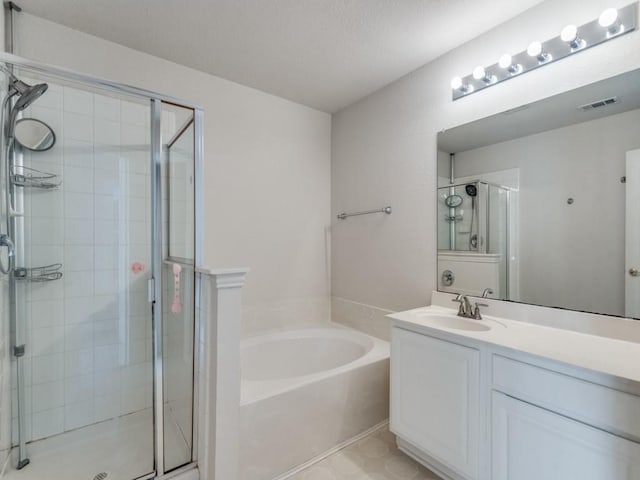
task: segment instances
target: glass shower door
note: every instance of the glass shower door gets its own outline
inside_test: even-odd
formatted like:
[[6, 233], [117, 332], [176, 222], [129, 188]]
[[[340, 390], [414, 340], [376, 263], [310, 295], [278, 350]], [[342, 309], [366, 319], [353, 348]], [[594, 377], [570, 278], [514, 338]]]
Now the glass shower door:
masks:
[[16, 243], [16, 267], [10, 278], [15, 292], [13, 379], [13, 445], [26, 444], [21, 460], [31, 460], [23, 469], [10, 471], [8, 478], [52, 478], [53, 467], [57, 478], [92, 478], [102, 473], [118, 478], [138, 478], [154, 473], [154, 435], [152, 337], [151, 310], [146, 289], [151, 270], [150, 109], [148, 100], [120, 95], [111, 95], [71, 82], [24, 71], [15, 72], [28, 84], [47, 83], [47, 91], [19, 115], [23, 118], [31, 117], [49, 124], [57, 138], [51, 150], [33, 152], [16, 143], [8, 159], [9, 183], [12, 207], [10, 211]]
[[193, 110], [163, 103], [162, 115], [163, 145], [162, 166], [163, 196], [162, 209], [164, 246], [163, 251], [163, 321], [164, 341], [163, 360], [164, 430], [165, 452], [164, 457], [165, 471], [169, 471], [191, 462], [193, 453], [194, 377], [195, 290], [194, 286], [195, 226], [195, 119]]
[[[0, 168], [2, 233], [15, 240], [15, 268], [0, 277], [0, 355], [0, 444], [0, 458], [13, 457], [5, 474], [8, 479], [49, 479], [90, 478], [151, 479], [193, 462], [195, 453], [196, 343], [194, 284], [195, 247], [195, 160], [201, 158], [202, 111], [165, 102], [138, 89], [38, 65], [25, 60], [15, 60], [21, 67], [12, 73], [8, 64], [2, 72], [13, 86], [2, 91], [5, 105]], [[52, 129], [51, 148], [29, 149], [14, 138], [15, 126], [28, 117]], [[0, 271], [8, 267], [5, 236], [0, 239]]]

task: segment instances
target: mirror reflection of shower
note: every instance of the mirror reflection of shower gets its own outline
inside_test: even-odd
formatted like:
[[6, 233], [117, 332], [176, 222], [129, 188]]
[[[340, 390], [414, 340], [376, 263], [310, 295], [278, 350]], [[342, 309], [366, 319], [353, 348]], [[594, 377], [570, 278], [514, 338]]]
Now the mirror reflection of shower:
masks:
[[476, 231], [474, 234], [474, 218], [477, 216], [476, 211], [476, 199], [478, 190], [476, 184], [469, 184], [465, 186], [465, 191], [468, 196], [471, 197], [471, 220], [468, 234], [469, 236], [469, 250], [478, 250], [478, 234]]
[[448, 225], [446, 238], [440, 235], [438, 250], [464, 251], [482, 253], [493, 253], [498, 247], [498, 243], [502, 243], [498, 236], [506, 231], [506, 214], [509, 188], [483, 181], [477, 180], [472, 182], [464, 181], [458, 184], [438, 188], [438, 199], [439, 221], [443, 221]]
[[510, 241], [513, 226], [510, 222], [511, 199], [514, 187], [500, 185], [501, 179], [507, 178], [500, 172], [494, 172], [481, 176], [467, 175], [456, 177], [455, 154], [449, 154], [449, 178], [440, 177], [438, 185], [438, 256], [439, 288], [451, 292], [479, 295], [488, 287], [494, 292], [494, 297], [501, 298], [508, 294], [510, 273], [509, 261]]
[[444, 229], [449, 235], [439, 237], [438, 250], [477, 252], [481, 254], [494, 253], [502, 250], [503, 241], [500, 237], [507, 229], [507, 221], [506, 212], [508, 208], [509, 187], [505, 187], [485, 180], [466, 177], [455, 179], [455, 154], [450, 154], [450, 171], [449, 186], [441, 185], [438, 189], [438, 212], [439, 222], [444, 221], [449, 227]]

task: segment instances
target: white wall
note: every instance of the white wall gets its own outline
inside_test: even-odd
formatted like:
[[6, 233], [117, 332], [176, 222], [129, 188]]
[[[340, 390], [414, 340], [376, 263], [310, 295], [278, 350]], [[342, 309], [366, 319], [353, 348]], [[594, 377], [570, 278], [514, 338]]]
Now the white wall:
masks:
[[477, 65], [490, 65], [505, 51], [516, 52], [525, 49], [531, 40], [554, 37], [568, 23], [581, 24], [596, 18], [605, 7], [627, 5], [627, 0], [556, 0], [543, 3], [471, 42], [460, 47], [355, 104], [334, 115], [332, 137], [332, 215], [342, 211], [391, 205], [395, 211], [390, 217], [372, 216], [332, 224], [332, 292], [335, 304], [347, 301], [394, 310], [407, 309], [430, 303], [430, 292], [436, 288], [436, 156], [436, 136], [438, 131], [490, 115], [620, 73], [640, 66], [640, 34], [635, 32], [455, 102], [451, 100], [450, 80], [453, 76], [467, 74]]
[[183, 98], [201, 105], [205, 111], [205, 264], [213, 268], [246, 266], [251, 268], [243, 294], [243, 302], [252, 308], [253, 316], [259, 321], [265, 311], [274, 312], [274, 317], [282, 317], [281, 310], [326, 308], [330, 287], [325, 229], [329, 222], [330, 190], [330, 116], [307, 107], [72, 30], [34, 16], [22, 14], [16, 23], [17, 43], [16, 53], [28, 58]]
[[[625, 173], [625, 151], [639, 148], [638, 127], [640, 123], [640, 109], [463, 152], [456, 153], [456, 171], [458, 176], [476, 176], [483, 173], [510, 168], [520, 168], [519, 202], [521, 267], [520, 300], [529, 303], [555, 306], [615, 315], [624, 315], [625, 249], [625, 186], [619, 180]], [[568, 197], [575, 199], [572, 205], [567, 204]]]

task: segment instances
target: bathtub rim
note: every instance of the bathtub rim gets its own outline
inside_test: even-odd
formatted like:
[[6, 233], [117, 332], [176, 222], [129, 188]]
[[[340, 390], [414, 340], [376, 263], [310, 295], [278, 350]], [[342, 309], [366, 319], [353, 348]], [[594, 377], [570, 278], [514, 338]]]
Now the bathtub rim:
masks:
[[255, 403], [287, 392], [324, 379], [333, 376], [390, 358], [390, 343], [386, 341], [357, 330], [335, 323], [331, 322], [326, 324], [305, 328], [297, 328], [266, 332], [265, 334], [248, 337], [242, 340], [240, 346], [244, 346], [266, 342], [270, 339], [290, 338], [296, 334], [303, 333], [306, 338], [313, 333], [340, 332], [353, 339], [361, 345], [365, 342], [372, 344], [371, 348], [362, 356], [352, 361], [334, 368], [310, 374], [273, 380], [248, 380], [241, 378], [241, 406]]

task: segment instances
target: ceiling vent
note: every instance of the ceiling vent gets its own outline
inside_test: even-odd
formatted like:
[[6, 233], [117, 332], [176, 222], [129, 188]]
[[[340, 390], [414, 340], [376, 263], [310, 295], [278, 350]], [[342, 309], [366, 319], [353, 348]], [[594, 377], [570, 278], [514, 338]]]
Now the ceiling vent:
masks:
[[619, 98], [616, 96], [600, 100], [590, 103], [579, 106], [578, 108], [584, 111], [588, 111], [599, 108], [614, 104], [619, 103]]

